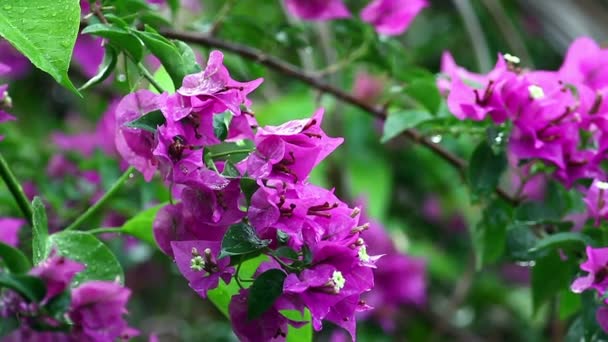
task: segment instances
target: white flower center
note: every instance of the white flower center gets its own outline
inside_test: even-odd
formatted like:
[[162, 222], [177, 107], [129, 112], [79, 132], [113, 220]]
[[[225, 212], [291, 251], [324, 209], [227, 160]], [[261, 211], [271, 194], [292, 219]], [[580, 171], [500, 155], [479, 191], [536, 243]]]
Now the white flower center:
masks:
[[344, 288], [346, 280], [340, 271], [334, 271], [332, 275], [331, 281], [332, 281], [334, 285], [334, 289], [335, 293], [339, 293], [342, 288]]
[[521, 61], [519, 57], [507, 53], [503, 55], [504, 59], [508, 62], [514, 64], [519, 64]]
[[596, 183], [596, 187], [601, 190], [608, 190], [608, 182], [599, 181]]
[[540, 99], [544, 98], [545, 95], [543, 90], [540, 86], [536, 85], [531, 85], [527, 87], [531, 98], [534, 99]]
[[365, 244], [359, 248], [358, 253], [359, 260], [362, 262], [369, 262], [370, 258], [370, 257], [367, 252]]
[[205, 266], [205, 262], [202, 256], [198, 255], [191, 258], [190, 264], [190, 268], [193, 270], [198, 271], [203, 271]]

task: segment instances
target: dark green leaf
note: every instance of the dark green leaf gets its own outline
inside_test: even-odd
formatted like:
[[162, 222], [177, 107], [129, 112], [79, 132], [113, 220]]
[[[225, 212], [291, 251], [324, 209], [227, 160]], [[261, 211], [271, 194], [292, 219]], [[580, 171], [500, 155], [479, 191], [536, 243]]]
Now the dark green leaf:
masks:
[[96, 85], [102, 82], [112, 73], [115, 68], [117, 61], [118, 54], [114, 48], [110, 46], [106, 46], [105, 53], [102, 63], [99, 67], [97, 74], [90, 79], [83, 85], [79, 89], [79, 91], [85, 90], [92, 86]]
[[579, 311], [581, 307], [581, 295], [573, 293], [568, 287], [568, 289], [562, 290], [560, 294], [559, 301], [559, 306], [558, 311], [560, 320], [566, 320]]
[[175, 44], [165, 38], [154, 31], [150, 27], [146, 27], [146, 32], [137, 31], [133, 31], [141, 40], [144, 44], [161, 62], [171, 77], [176, 88], [180, 87], [185, 76], [196, 72], [200, 70], [192, 51], [186, 44]]
[[[220, 280], [218, 287], [212, 290], [208, 291], [208, 298], [218, 309], [225, 317], [229, 318], [228, 308], [232, 297], [238, 293], [240, 289], [238, 285], [234, 280], [227, 284]], [[261, 263], [267, 260], [266, 255], [261, 255], [256, 258], [248, 260], [242, 263], [239, 273], [240, 278], [252, 278], [255, 272]], [[243, 283], [246, 286], [250, 283]]]
[[538, 243], [538, 239], [531, 230], [531, 227], [526, 224], [519, 223], [510, 226], [507, 230], [506, 253], [511, 260], [520, 261], [526, 261], [533, 260], [535, 256], [529, 252]]
[[161, 111], [157, 110], [152, 112], [151, 112], [144, 115], [135, 120], [125, 124], [128, 127], [140, 129], [154, 133], [155, 133], [158, 127], [164, 124], [167, 121]]
[[231, 161], [226, 161], [224, 165], [224, 168], [222, 173], [225, 177], [232, 178], [237, 178], [241, 176], [239, 171]]
[[270, 269], [257, 277], [250, 289], [248, 300], [248, 319], [251, 320], [259, 318], [263, 314], [272, 307], [277, 298], [283, 293], [283, 285], [286, 275], [284, 272], [278, 269]]
[[8, 335], [12, 332], [18, 328], [19, 328], [20, 324], [19, 320], [15, 317], [13, 316], [9, 316], [11, 317], [5, 317], [0, 320], [0, 339]]
[[381, 142], [384, 143], [388, 141], [402, 133], [406, 130], [412, 128], [421, 123], [432, 118], [432, 117], [427, 111], [413, 110], [406, 110], [402, 111], [397, 111], [389, 113], [388, 118], [385, 120]]
[[85, 270], [77, 274], [74, 280], [74, 285], [91, 280], [119, 281], [121, 284], [124, 280], [124, 276], [122, 268], [120, 264], [110, 249], [93, 235], [85, 232], [75, 231], [63, 231], [50, 236], [49, 240], [56, 249], [59, 254], [81, 263], [87, 266]]
[[78, 94], [78, 92], [69, 79], [67, 74], [80, 23], [80, 9], [79, 2], [75, 0], [25, 0], [21, 1], [9, 0], [0, 0], [0, 35], [8, 41], [37, 67], [51, 75], [58, 83]]
[[0, 258], [8, 270], [13, 273], [27, 273], [30, 269], [32, 265], [29, 260], [25, 255], [25, 254], [18, 249], [8, 245], [0, 242]]
[[274, 251], [274, 255], [277, 257], [285, 258], [287, 259], [294, 260], [294, 261], [299, 259], [299, 257], [296, 251], [291, 248], [287, 246], [281, 246]]
[[287, 244], [290, 238], [290, 236], [282, 230], [278, 229], [277, 232], [277, 239], [280, 244]]
[[48, 241], [48, 226], [45, 205], [39, 197], [35, 197], [32, 203], [33, 216], [32, 219], [33, 223], [32, 240], [32, 244], [33, 262], [35, 266], [46, 258], [49, 252]]
[[507, 166], [507, 160], [504, 151], [496, 155], [486, 141], [482, 141], [473, 152], [469, 166], [468, 179], [474, 196], [481, 196], [493, 192], [497, 185], [503, 172]]
[[510, 205], [502, 200], [497, 199], [492, 201], [484, 211], [481, 221], [475, 227], [473, 233], [473, 245], [476, 253], [476, 264], [478, 269], [487, 264], [497, 261], [503, 254], [505, 248], [507, 232], [507, 228], [511, 223], [512, 209]]
[[69, 309], [71, 302], [71, 292], [69, 289], [64, 291], [58, 295], [54, 297], [44, 306], [47, 312], [54, 318], [61, 319]]
[[156, 242], [154, 238], [153, 231], [153, 224], [157, 213], [160, 209], [166, 205], [166, 202], [152, 207], [142, 211], [124, 223], [122, 227], [122, 231], [126, 234], [128, 234], [148, 243], [156, 247]]
[[553, 250], [558, 248], [563, 249], [571, 249], [575, 248], [580, 250], [584, 250], [585, 246], [589, 245], [592, 246], [596, 243], [590, 238], [584, 234], [577, 232], [561, 232], [559, 233], [553, 234], [543, 238], [529, 251], [531, 252], [535, 252], [547, 249]]
[[142, 61], [143, 55], [143, 46], [140, 39], [126, 30], [113, 26], [102, 24], [94, 24], [86, 27], [82, 32], [82, 34], [89, 34], [102, 37], [108, 39], [110, 44], [120, 51], [124, 51], [129, 54], [132, 59], [136, 62]]
[[225, 112], [218, 114], [213, 115], [213, 128], [215, 136], [221, 141], [223, 141], [227, 138], [228, 134], [229, 126], [233, 116], [232, 112], [226, 110]]
[[44, 283], [41, 279], [27, 275], [4, 273], [0, 273], [0, 287], [3, 287], [11, 289], [17, 292], [30, 302], [38, 302], [42, 300], [46, 293], [46, 287]]
[[240, 182], [241, 190], [242, 190], [248, 205], [250, 204], [252, 195], [258, 190], [259, 186], [257, 183], [255, 179], [249, 178], [241, 178]]
[[416, 79], [408, 84], [404, 91], [407, 94], [418, 102], [432, 114], [437, 114], [441, 105], [442, 97], [437, 87], [434, 79], [425, 79]]
[[554, 297], [560, 291], [569, 287], [576, 273], [577, 265], [573, 259], [562, 260], [558, 251], [552, 251], [545, 256], [535, 260], [535, 264], [532, 269], [532, 277], [531, 281], [532, 291], [532, 299], [534, 312], [537, 312], [540, 307]]
[[261, 240], [256, 234], [254, 228], [247, 224], [243, 223], [239, 223], [231, 226], [223, 238], [221, 246], [221, 251], [219, 257], [220, 258], [227, 256], [241, 255], [255, 252], [269, 245], [270, 240]]

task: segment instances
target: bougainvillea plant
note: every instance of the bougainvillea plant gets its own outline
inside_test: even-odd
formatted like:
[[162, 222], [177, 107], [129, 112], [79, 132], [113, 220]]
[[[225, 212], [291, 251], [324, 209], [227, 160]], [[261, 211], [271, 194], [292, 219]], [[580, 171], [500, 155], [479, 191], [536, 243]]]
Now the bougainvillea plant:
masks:
[[[506, 13], [529, 13], [515, 4], [393, 0], [275, 0], [271, 1], [125, 0], [0, 0], [0, 177], [6, 187], [0, 189], [0, 340], [9, 341], [239, 340], [244, 341], [538, 340], [599, 341], [608, 338], [608, 125], [608, 51], [592, 38], [580, 37], [550, 54], [538, 52], [543, 19], [521, 15], [525, 28], [517, 28]], [[488, 20], [499, 22], [500, 28], [488, 28], [486, 35], [507, 37], [488, 43], [481, 28]], [[476, 58], [481, 73], [455, 63]], [[464, 39], [472, 43], [472, 52], [462, 48]], [[518, 30], [530, 30], [530, 36], [516, 37]], [[487, 9], [493, 19], [482, 16], [480, 8]]]

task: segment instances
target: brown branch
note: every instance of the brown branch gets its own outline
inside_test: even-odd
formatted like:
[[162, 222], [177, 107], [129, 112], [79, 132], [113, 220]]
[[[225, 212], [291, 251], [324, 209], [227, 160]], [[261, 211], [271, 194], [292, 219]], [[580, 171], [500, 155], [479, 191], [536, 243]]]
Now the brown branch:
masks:
[[[385, 109], [371, 105], [338, 88], [331, 85], [312, 75], [305, 73], [295, 66], [263, 52], [252, 47], [244, 45], [226, 41], [205, 35], [196, 33], [175, 31], [170, 29], [161, 29], [160, 33], [169, 38], [181, 40], [185, 42], [221, 49], [238, 55], [244, 58], [248, 59], [275, 70], [285, 75], [299, 80], [323, 92], [327, 93], [344, 102], [359, 108], [377, 118], [383, 120], [387, 117]], [[459, 170], [463, 175], [466, 172], [467, 164], [464, 160], [449, 151], [440, 145], [433, 142], [415, 129], [407, 129], [403, 134], [414, 141], [428, 148], [447, 162]], [[497, 186], [496, 193], [506, 201], [513, 204], [518, 204], [517, 200]]]

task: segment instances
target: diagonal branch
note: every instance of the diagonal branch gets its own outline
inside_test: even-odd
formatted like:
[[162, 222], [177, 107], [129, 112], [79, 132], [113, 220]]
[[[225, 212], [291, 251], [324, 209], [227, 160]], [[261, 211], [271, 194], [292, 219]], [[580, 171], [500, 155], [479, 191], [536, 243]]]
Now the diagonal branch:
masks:
[[[349, 93], [333, 86], [312, 75], [308, 74], [291, 64], [269, 55], [259, 50], [249, 46], [226, 41], [212, 37], [203, 34], [177, 31], [169, 29], [163, 29], [159, 32], [168, 38], [181, 40], [185, 42], [216, 48], [233, 53], [277, 71], [285, 75], [299, 80], [323, 92], [327, 93], [344, 102], [359, 108], [377, 118], [384, 120], [386, 117], [385, 109], [372, 105], [360, 100]], [[412, 140], [428, 148], [447, 162], [464, 174], [467, 168], [467, 162], [455, 155], [440, 145], [433, 142], [415, 129], [407, 129], [403, 134]], [[512, 197], [502, 189], [497, 187], [496, 192], [499, 196], [508, 202], [514, 204], [518, 203], [517, 199]]]

